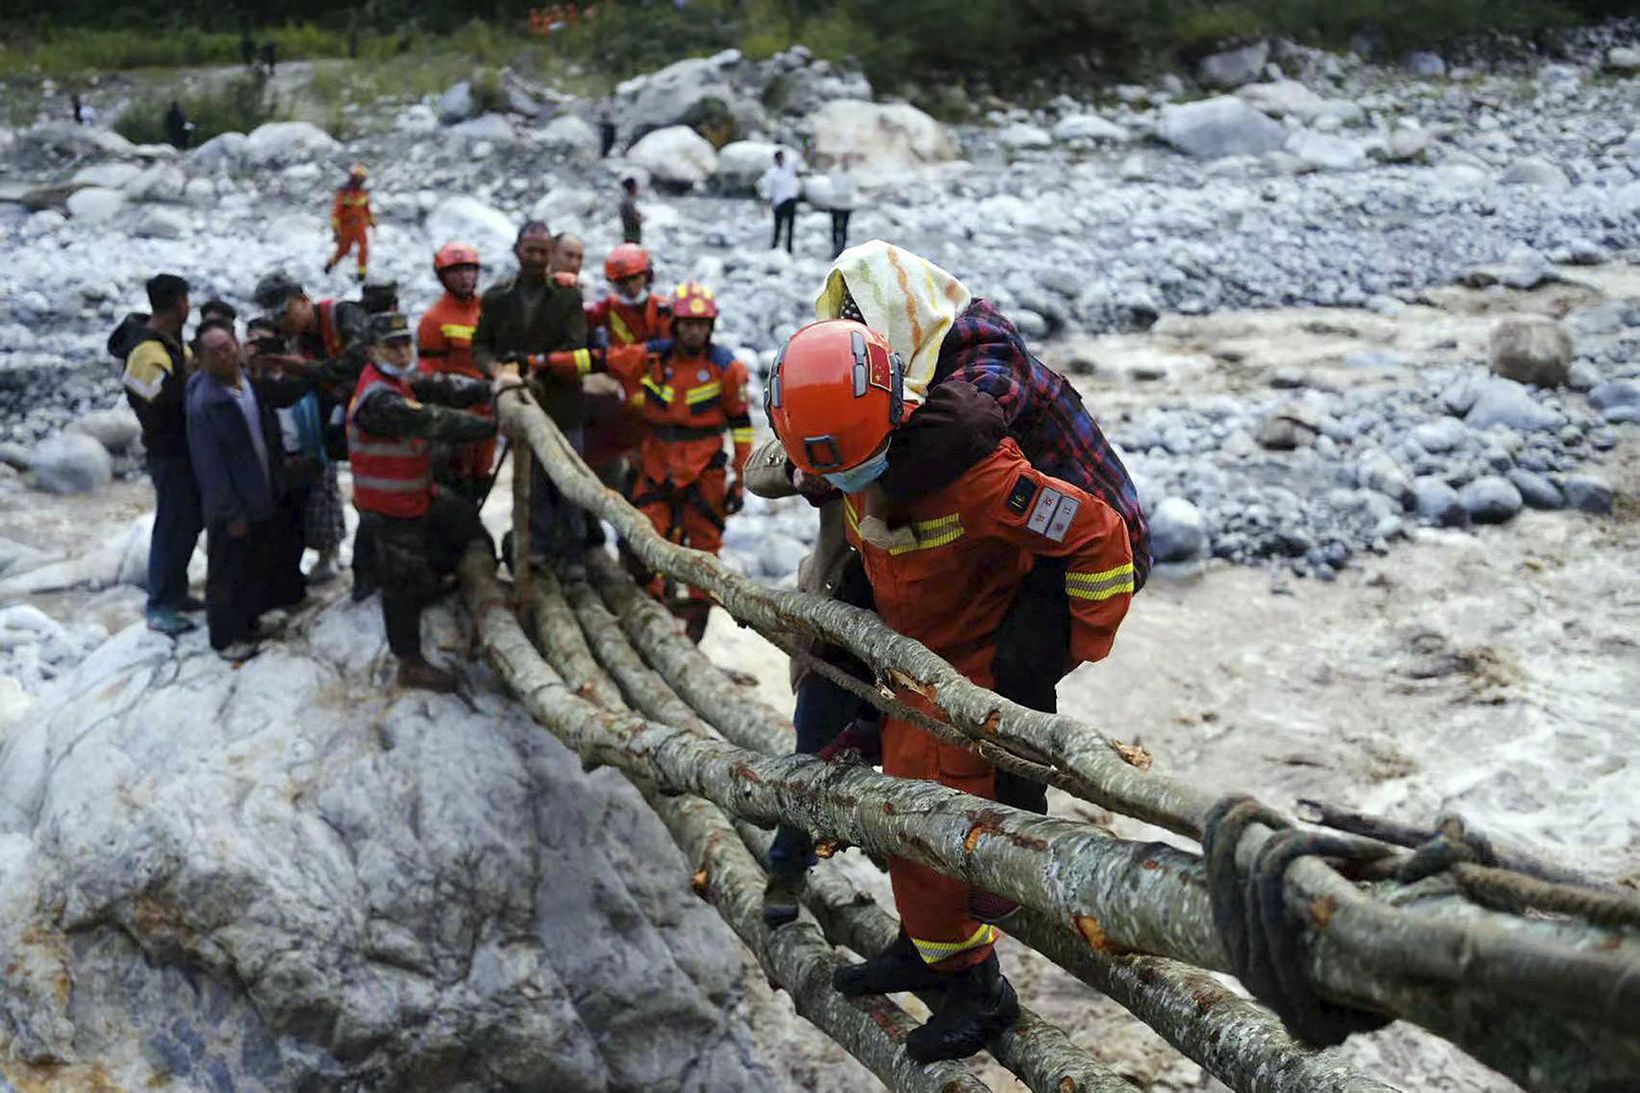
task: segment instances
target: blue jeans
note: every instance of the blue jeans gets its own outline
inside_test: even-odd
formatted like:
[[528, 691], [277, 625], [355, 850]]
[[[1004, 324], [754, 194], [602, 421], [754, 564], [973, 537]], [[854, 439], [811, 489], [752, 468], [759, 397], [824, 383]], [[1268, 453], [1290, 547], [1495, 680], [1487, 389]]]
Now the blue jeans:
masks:
[[[815, 754], [848, 726], [858, 715], [862, 700], [812, 670], [803, 676], [797, 688], [793, 721], [796, 734], [795, 754]], [[806, 869], [815, 863], [811, 835], [804, 829], [780, 826], [770, 849], [771, 868], [776, 871]]]
[[147, 465], [156, 495], [156, 510], [149, 551], [147, 581], [149, 611], [179, 607], [188, 595], [188, 565], [203, 527], [202, 509], [196, 480], [187, 455], [148, 455]]

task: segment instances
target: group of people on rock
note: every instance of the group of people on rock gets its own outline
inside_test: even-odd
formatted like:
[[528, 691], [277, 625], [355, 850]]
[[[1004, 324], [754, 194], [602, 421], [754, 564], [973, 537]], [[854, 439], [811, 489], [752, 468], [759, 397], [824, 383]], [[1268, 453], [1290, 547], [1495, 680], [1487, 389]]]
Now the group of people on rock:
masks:
[[[765, 497], [802, 497], [818, 510], [819, 536], [799, 575], [800, 588], [876, 612], [887, 626], [922, 643], [974, 682], [1031, 709], [1054, 711], [1057, 682], [1079, 663], [1102, 659], [1149, 568], [1148, 532], [1133, 483], [1072, 385], [1032, 355], [1015, 325], [945, 269], [877, 239], [840, 253], [815, 298], [816, 321], [796, 332], [777, 354], [764, 387], [764, 412], [774, 435], [755, 451], [747, 367], [712, 338], [721, 303], [711, 287], [689, 280], [658, 294], [652, 257], [635, 243], [618, 244], [603, 263], [609, 292], [588, 305], [579, 289], [580, 241], [529, 221], [514, 239], [517, 272], [479, 292], [481, 254], [465, 242], [443, 244], [432, 258], [444, 295], [413, 324], [382, 289], [365, 301], [313, 300], [284, 272], [262, 277], [254, 296], [263, 312], [240, 342], [231, 310], [208, 315], [186, 346], [187, 283], [169, 274], [149, 281], [150, 315], [128, 317], [109, 344], [125, 361], [125, 388], [142, 421], [158, 503], [149, 578], [149, 625], [170, 633], [189, 626], [186, 565], [201, 524], [210, 550], [205, 602], [213, 647], [234, 661], [254, 653], [262, 611], [301, 602], [305, 581], [323, 578], [341, 538], [335, 462], [349, 460], [360, 523], [353, 551], [356, 598], [380, 588], [388, 638], [403, 685], [449, 691], [457, 681], [421, 655], [420, 612], [469, 549], [494, 548], [477, 515], [496, 473], [496, 403], [527, 396], [544, 410], [606, 484], [621, 491], [670, 541], [714, 553], [747, 488]], [[836, 971], [833, 984], [846, 995], [938, 989], [932, 1018], [906, 1039], [917, 1062], [971, 1055], [1014, 1020], [1019, 1006], [993, 951], [1011, 901], [894, 857], [888, 865], [904, 932], [886, 952]], [[819, 646], [794, 663], [796, 750], [834, 760], [880, 762], [888, 775], [935, 781], [1020, 808], [1045, 813], [1047, 791], [860, 699], [833, 677], [874, 675], [843, 649]], [[534, 463], [527, 554], [511, 564], [550, 567], [570, 581], [584, 575], [584, 551], [602, 546], [600, 524], [570, 503]], [[814, 850], [807, 832], [782, 828], [773, 847], [763, 915], [772, 929], [796, 919]], [[711, 604], [704, 590], [673, 590], [663, 575], [643, 574], [699, 642]], [[304, 578], [298, 565], [305, 546], [321, 550], [321, 562]], [[925, 697], [907, 691], [901, 700], [935, 714]]]

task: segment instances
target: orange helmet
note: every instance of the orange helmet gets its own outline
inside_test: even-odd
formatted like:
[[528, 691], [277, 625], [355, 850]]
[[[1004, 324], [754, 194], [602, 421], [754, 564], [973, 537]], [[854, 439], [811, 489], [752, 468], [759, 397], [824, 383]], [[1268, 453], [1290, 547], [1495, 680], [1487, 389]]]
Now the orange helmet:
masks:
[[435, 253], [434, 268], [437, 274], [451, 268], [464, 265], [480, 266], [479, 254], [475, 247], [461, 242], [449, 242], [442, 247]]
[[793, 464], [808, 474], [828, 474], [856, 468], [881, 452], [890, 434], [906, 418], [902, 361], [883, 335], [853, 320], [839, 319], [814, 323], [795, 333], [777, 355], [765, 390], [766, 413]]
[[349, 170], [349, 176], [362, 179], [368, 177], [368, 171], [366, 167], [363, 163], [354, 163]]
[[671, 312], [674, 320], [699, 318], [714, 319], [719, 315], [714, 292], [698, 282], [690, 281], [678, 285], [671, 300]]
[[605, 260], [604, 271], [607, 279], [614, 282], [633, 276], [642, 274], [653, 275], [653, 270], [648, 252], [636, 244], [624, 243], [614, 248]]

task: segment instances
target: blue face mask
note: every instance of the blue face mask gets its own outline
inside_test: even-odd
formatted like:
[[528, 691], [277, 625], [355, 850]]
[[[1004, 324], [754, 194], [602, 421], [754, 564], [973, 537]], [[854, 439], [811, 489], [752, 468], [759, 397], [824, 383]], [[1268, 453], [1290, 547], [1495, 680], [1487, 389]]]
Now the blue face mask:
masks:
[[851, 494], [863, 491], [884, 474], [888, 465], [888, 454], [886, 448], [861, 464], [847, 471], [826, 473], [822, 476], [832, 485], [843, 492]]

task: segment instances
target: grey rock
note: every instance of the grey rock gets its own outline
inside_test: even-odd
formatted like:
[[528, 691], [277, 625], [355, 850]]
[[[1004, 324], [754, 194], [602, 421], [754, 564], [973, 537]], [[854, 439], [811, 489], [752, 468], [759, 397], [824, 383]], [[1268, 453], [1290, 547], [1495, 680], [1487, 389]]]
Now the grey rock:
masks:
[[1404, 509], [1410, 507], [1415, 500], [1410, 479], [1402, 468], [1388, 453], [1377, 448], [1363, 454], [1358, 460], [1356, 474], [1358, 483], [1363, 487], [1384, 495], [1397, 503]]
[[1613, 46], [1608, 50], [1605, 60], [1605, 67], [1616, 72], [1629, 73], [1640, 71], [1640, 48], [1628, 46]]
[[1206, 519], [1196, 505], [1182, 497], [1172, 496], [1164, 499], [1148, 513], [1152, 550], [1155, 560], [1162, 563], [1186, 561], [1202, 556], [1209, 546]]
[[712, 181], [717, 189], [730, 193], [753, 194], [761, 177], [773, 164], [773, 155], [782, 151], [789, 161], [794, 161], [801, 167], [801, 158], [797, 150], [789, 146], [771, 142], [747, 140], [731, 142], [718, 150]]
[[119, 191], [98, 187], [88, 187], [77, 191], [67, 198], [68, 213], [75, 221], [87, 224], [99, 224], [111, 219], [123, 209], [126, 203], [125, 195]]
[[1470, 516], [1458, 493], [1442, 478], [1431, 475], [1423, 475], [1414, 479], [1411, 484], [1414, 508], [1419, 517], [1430, 524], [1440, 527], [1463, 527], [1469, 524]]
[[1612, 487], [1601, 479], [1588, 475], [1579, 474], [1567, 476], [1562, 483], [1562, 489], [1569, 506], [1580, 511], [1597, 514], [1609, 513], [1613, 507], [1614, 493]]
[[1629, 300], [1613, 299], [1593, 307], [1578, 309], [1567, 316], [1566, 325], [1570, 331], [1580, 337], [1617, 335], [1628, 325], [1627, 321], [1635, 306]]
[[106, 487], [112, 479], [112, 463], [108, 452], [99, 442], [86, 434], [60, 433], [42, 442], [32, 452], [29, 461], [36, 489], [59, 494], [89, 493]]
[[267, 123], [247, 135], [243, 153], [246, 160], [261, 166], [270, 166], [303, 163], [316, 163], [340, 151], [342, 146], [332, 137], [316, 126], [306, 122], [292, 121]]
[[1005, 128], [998, 133], [998, 140], [1006, 147], [1017, 150], [1044, 149], [1052, 146], [1055, 140], [1048, 131], [1038, 126], [1022, 123], [1016, 123]]
[[1508, 479], [1519, 492], [1525, 504], [1533, 509], [1557, 510], [1565, 507], [1565, 499], [1560, 489], [1544, 475], [1521, 467], [1514, 467], [1505, 472]]
[[1208, 55], [1198, 65], [1197, 76], [1201, 83], [1209, 87], [1228, 89], [1236, 88], [1257, 80], [1262, 74], [1270, 52], [1269, 42], [1259, 41], [1239, 48]]
[[1122, 144], [1132, 138], [1127, 129], [1095, 114], [1075, 114], [1063, 118], [1056, 122], [1051, 131], [1052, 139], [1062, 143], [1076, 143], [1081, 142]]
[[647, 169], [655, 181], [677, 187], [687, 187], [704, 182], [711, 177], [717, 166], [717, 152], [710, 143], [687, 126], [673, 126], [652, 131], [639, 140], [627, 153], [627, 158]]
[[138, 442], [141, 436], [141, 426], [134, 413], [124, 405], [112, 409], [92, 412], [77, 418], [67, 426], [65, 431], [84, 434], [95, 440], [112, 455], [123, 455], [132, 449]]
[[1640, 404], [1640, 382], [1624, 379], [1603, 382], [1589, 390], [1588, 397], [1591, 406], [1599, 410]]
[[1477, 386], [1477, 393], [1465, 416], [1465, 422], [1473, 429], [1486, 429], [1501, 425], [1524, 432], [1555, 429], [1564, 421], [1560, 415], [1535, 401], [1525, 387], [1516, 382], [1499, 377], [1493, 377]]
[[1571, 182], [1560, 168], [1539, 157], [1527, 157], [1512, 164], [1500, 177], [1500, 182], [1505, 185], [1529, 185], [1556, 191], [1568, 189]]
[[1473, 522], [1482, 524], [1506, 522], [1518, 514], [1523, 504], [1522, 494], [1507, 478], [1495, 475], [1487, 475], [1469, 482], [1459, 492], [1459, 498]]
[[1208, 159], [1239, 155], [1259, 155], [1280, 149], [1287, 140], [1285, 127], [1234, 96], [1222, 96], [1193, 103], [1163, 108], [1157, 132], [1163, 141], [1192, 156]]
[[1269, 450], [1289, 451], [1312, 444], [1320, 433], [1318, 426], [1307, 416], [1299, 412], [1283, 411], [1271, 415], [1259, 429], [1256, 439], [1260, 446]]
[[599, 147], [599, 136], [590, 124], [575, 114], [566, 113], [555, 118], [541, 129], [539, 136], [542, 143], [549, 147], [584, 153], [595, 153]]
[[1403, 69], [1410, 75], [1425, 78], [1436, 78], [1446, 75], [1447, 69], [1446, 63], [1438, 54], [1428, 51], [1416, 51], [1408, 54], [1403, 63]]
[[476, 114], [476, 104], [472, 91], [470, 81], [464, 80], [453, 85], [440, 96], [438, 108], [439, 120], [446, 124], [452, 124], [466, 120]]
[[1287, 140], [1284, 149], [1287, 153], [1296, 157], [1306, 166], [1314, 170], [1343, 171], [1359, 170], [1367, 166], [1369, 162], [1363, 145], [1346, 137], [1309, 130], [1298, 130]]
[[164, 206], [154, 206], [143, 209], [137, 217], [132, 229], [134, 234], [140, 237], [164, 239], [181, 239], [190, 233], [191, 225], [188, 215], [180, 209]]
[[1410, 436], [1424, 451], [1434, 453], [1444, 453], [1463, 448], [1469, 442], [1470, 432], [1461, 421], [1452, 417], [1444, 417], [1415, 427]]
[[1559, 387], [1566, 383], [1573, 354], [1572, 340], [1561, 324], [1549, 319], [1503, 319], [1490, 332], [1490, 365], [1493, 372], [1508, 379], [1542, 387]]

